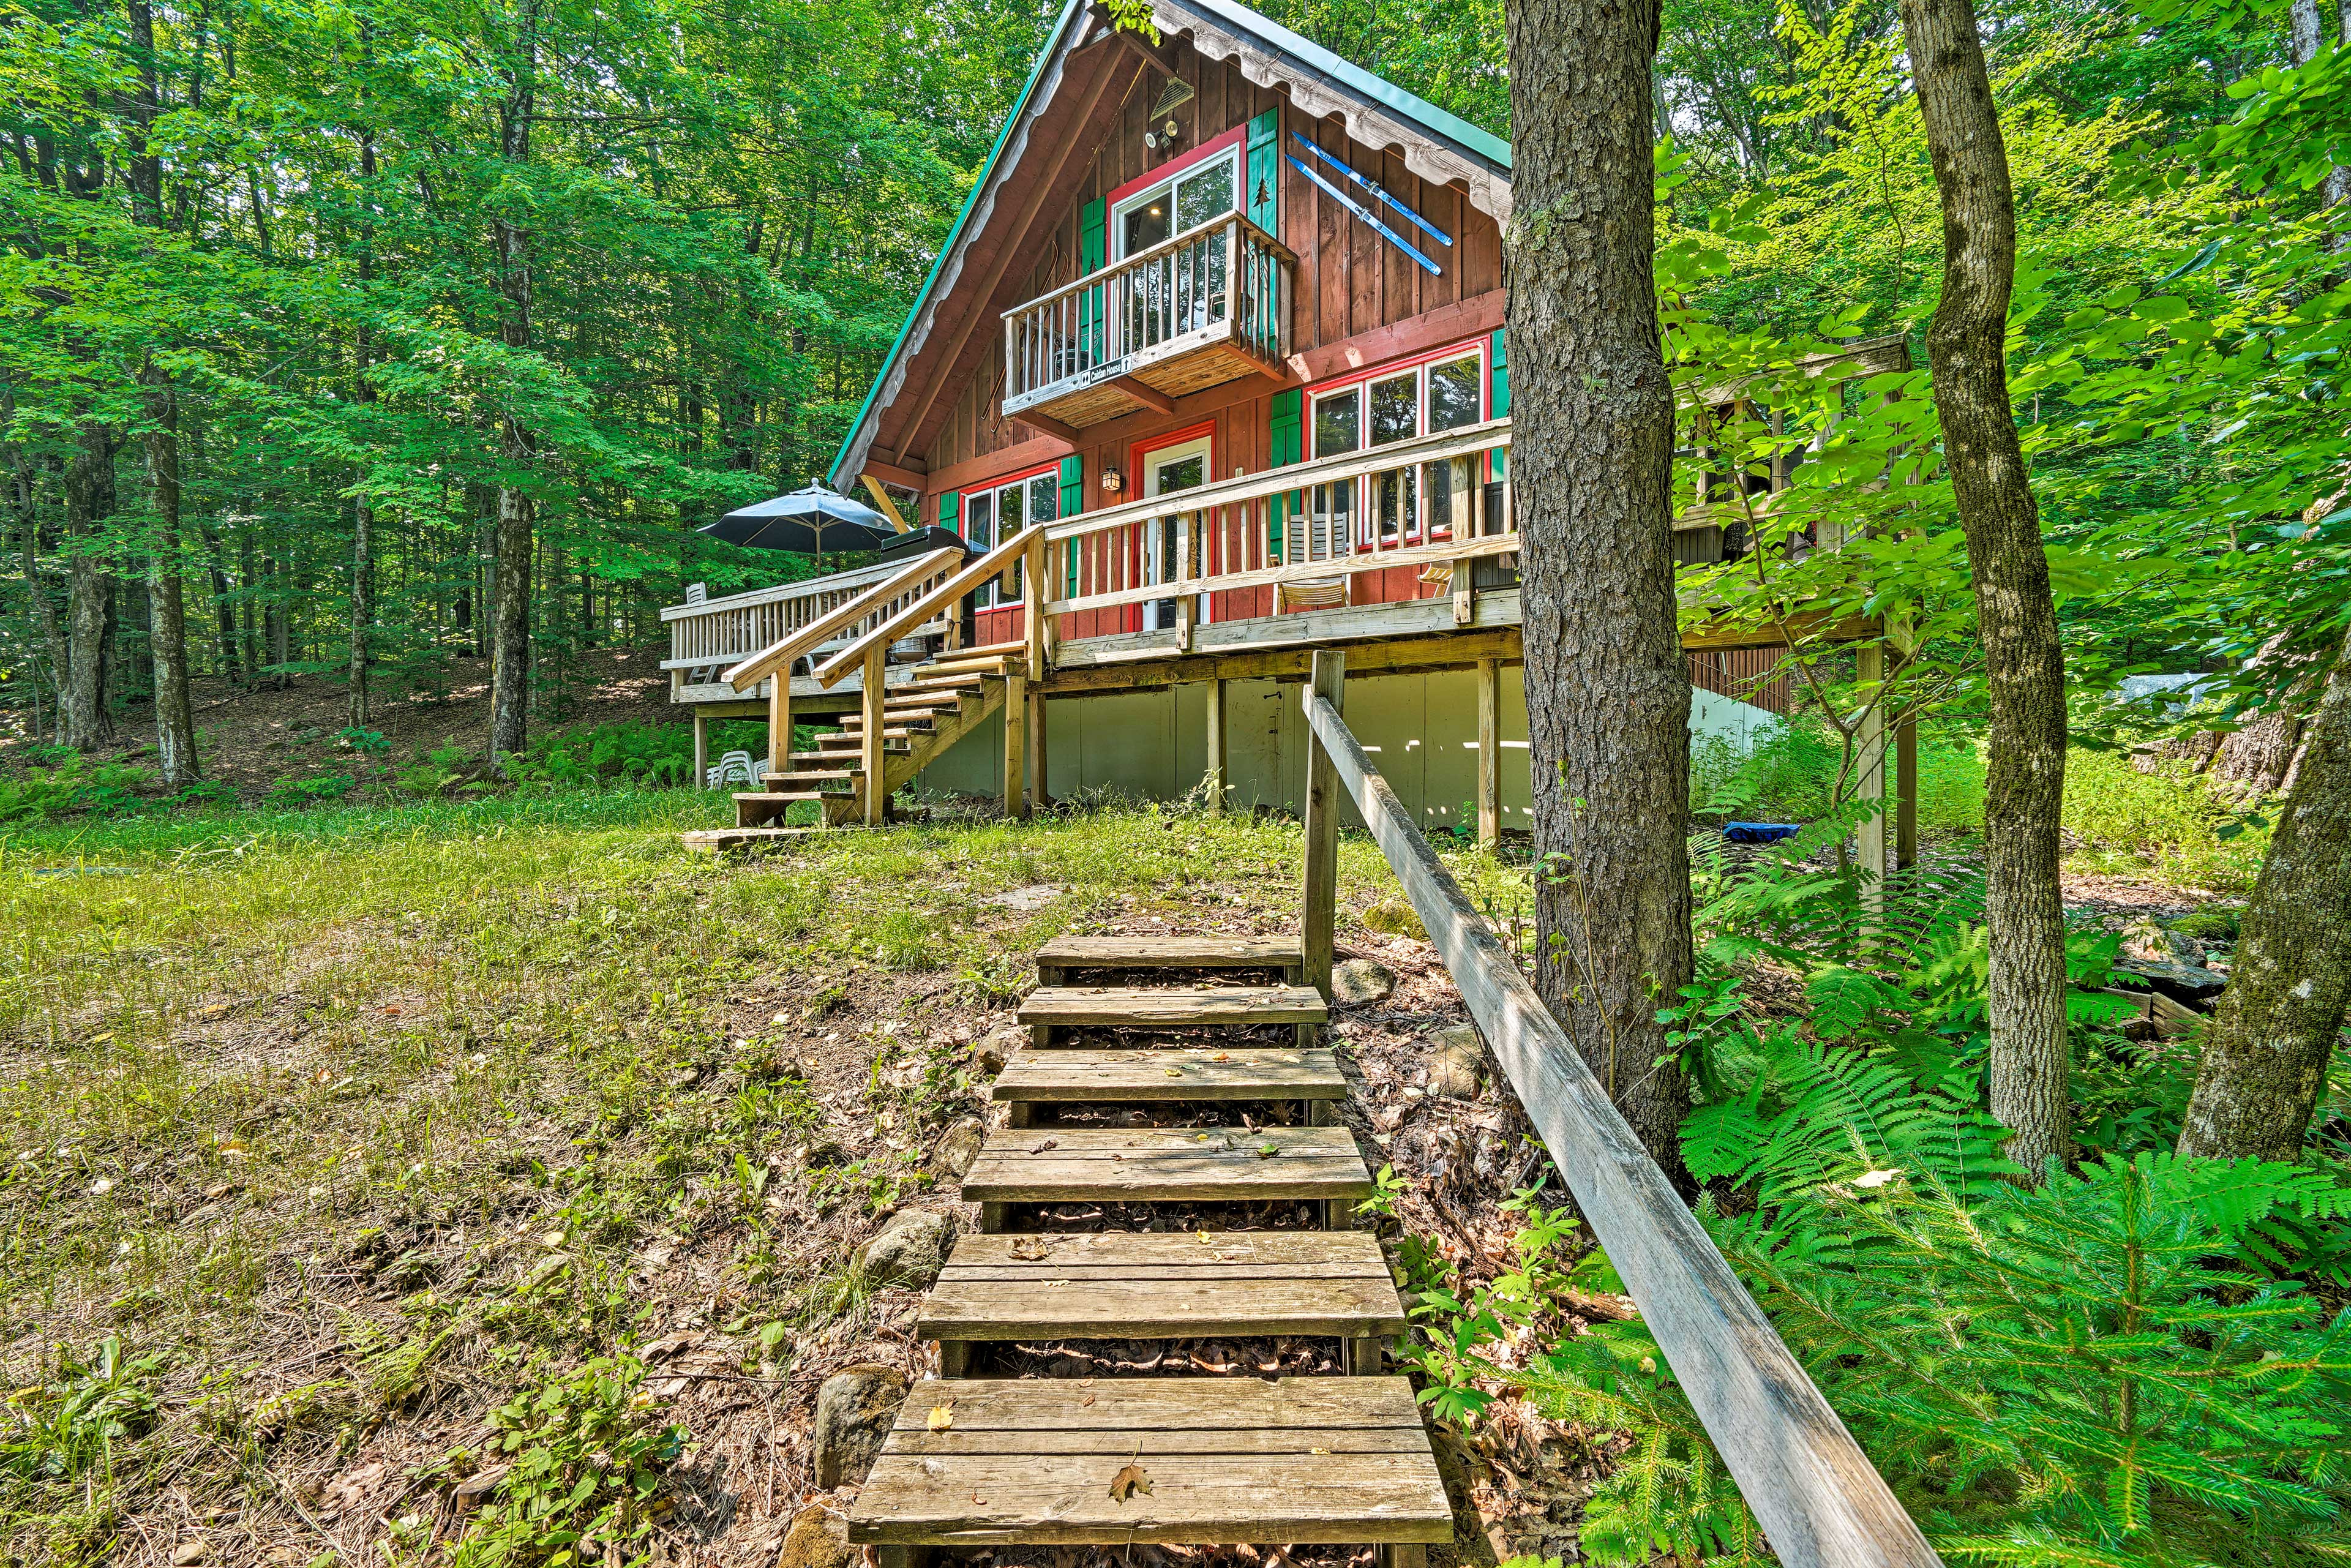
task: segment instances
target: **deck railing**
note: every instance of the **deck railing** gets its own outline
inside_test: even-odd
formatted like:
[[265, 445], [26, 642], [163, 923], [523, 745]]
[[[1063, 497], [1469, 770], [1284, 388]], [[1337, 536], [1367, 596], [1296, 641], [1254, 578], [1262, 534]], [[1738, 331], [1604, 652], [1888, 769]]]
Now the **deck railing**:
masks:
[[672, 648], [664, 669], [688, 669], [731, 664], [759, 652], [899, 572], [899, 563], [890, 563], [790, 582], [698, 602], [664, 607], [660, 613], [671, 630]]
[[1229, 214], [1170, 238], [1004, 313], [1007, 415], [1137, 371], [1215, 340], [1237, 340], [1262, 361], [1274, 361], [1286, 353], [1290, 279], [1296, 255], [1243, 215]]
[[1346, 790], [1387, 859], [1511, 1087], [1761, 1527], [1778, 1561], [1791, 1568], [1939, 1568], [1938, 1556], [1614, 1107], [1575, 1046], [1536, 994], [1503, 940], [1462, 891], [1343, 720], [1344, 654], [1317, 651], [1302, 699], [1311, 739], [1306, 807], [1303, 945], [1307, 977], [1328, 994], [1332, 952], [1339, 789]]

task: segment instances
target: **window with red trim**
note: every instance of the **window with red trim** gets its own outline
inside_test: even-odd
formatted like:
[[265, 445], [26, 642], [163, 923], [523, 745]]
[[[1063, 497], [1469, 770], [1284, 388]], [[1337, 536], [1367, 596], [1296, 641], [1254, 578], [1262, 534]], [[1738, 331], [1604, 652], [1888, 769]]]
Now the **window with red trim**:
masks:
[[[997, 481], [987, 488], [967, 491], [962, 497], [961, 537], [983, 552], [1019, 534], [1022, 529], [1054, 520], [1059, 515], [1060, 482], [1058, 463]], [[976, 607], [986, 610], [998, 602], [998, 580], [992, 580], [976, 591]], [[1005, 596], [1005, 602], [1016, 602], [1019, 592], [1019, 570], [1016, 565], [1011, 591]]]
[[[1375, 368], [1308, 391], [1309, 457], [1319, 458], [1386, 445], [1480, 423], [1486, 416], [1486, 344], [1478, 339], [1411, 360]], [[1401, 467], [1350, 482], [1315, 486], [1308, 498], [1305, 559], [1327, 559], [1358, 550], [1389, 548], [1423, 537], [1423, 518], [1430, 519], [1427, 538], [1446, 538], [1468, 516], [1471, 488], [1483, 477], [1482, 458], [1472, 456]]]

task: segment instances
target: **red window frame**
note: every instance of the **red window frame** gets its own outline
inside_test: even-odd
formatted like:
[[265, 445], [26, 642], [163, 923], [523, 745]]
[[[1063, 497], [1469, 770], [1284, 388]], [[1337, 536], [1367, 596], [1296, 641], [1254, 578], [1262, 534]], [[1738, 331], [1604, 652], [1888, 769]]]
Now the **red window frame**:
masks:
[[[1474, 355], [1481, 367], [1478, 380], [1479, 423], [1493, 419], [1492, 358], [1489, 339], [1481, 335], [1369, 367], [1356, 368], [1303, 388], [1301, 413], [1302, 462], [1324, 455], [1314, 449], [1316, 402], [1336, 392], [1420, 371], [1427, 365]], [[1353, 482], [1357, 485], [1357, 528], [1364, 527], [1374, 516], [1368, 478]], [[1398, 537], [1398, 546], [1416, 539], [1427, 542], [1433, 533], [1447, 531], [1422, 521], [1412, 532]], [[1426, 389], [1416, 377], [1416, 420], [1426, 421]], [[1492, 478], [1490, 455], [1481, 455], [1475, 472], [1477, 483]], [[1377, 547], [1351, 542], [1350, 553], [1374, 553]], [[1354, 450], [1367, 455], [1377, 450], [1365, 444]]]
[[[1242, 141], [1247, 129], [1245, 125], [1238, 126], [1186, 153], [1158, 165], [1113, 189], [1103, 196], [1104, 219], [1107, 225], [1120, 202], [1135, 193], [1177, 175], [1192, 167], [1235, 147]], [[1109, 249], [1106, 233], [1105, 252]]]

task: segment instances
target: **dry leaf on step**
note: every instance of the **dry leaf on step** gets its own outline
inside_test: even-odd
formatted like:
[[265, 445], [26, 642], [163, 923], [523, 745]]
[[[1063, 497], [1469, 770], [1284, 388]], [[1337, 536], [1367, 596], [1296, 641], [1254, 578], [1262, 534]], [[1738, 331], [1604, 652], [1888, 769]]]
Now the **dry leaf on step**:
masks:
[[1049, 1138], [1027, 1152], [1032, 1155], [1040, 1154], [1058, 1145], [1058, 1140]]
[[1147, 1470], [1138, 1463], [1132, 1462], [1118, 1471], [1110, 1486], [1108, 1494], [1112, 1500], [1123, 1502], [1137, 1492], [1146, 1495], [1153, 1494], [1153, 1483]]
[[951, 1403], [932, 1407], [928, 1416], [928, 1429], [935, 1432], [949, 1429], [953, 1424], [952, 1406]]
[[1051, 1247], [1045, 1239], [1039, 1237], [1016, 1241], [1011, 1248], [1011, 1254], [1015, 1259], [1022, 1260], [1042, 1260], [1051, 1254]]

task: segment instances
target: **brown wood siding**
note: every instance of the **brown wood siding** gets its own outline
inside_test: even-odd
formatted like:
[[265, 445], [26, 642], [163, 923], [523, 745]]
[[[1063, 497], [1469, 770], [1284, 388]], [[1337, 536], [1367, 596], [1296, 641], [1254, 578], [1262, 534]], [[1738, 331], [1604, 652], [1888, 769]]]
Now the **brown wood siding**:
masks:
[[1788, 713], [1791, 695], [1791, 677], [1781, 667], [1785, 650], [1774, 647], [1694, 652], [1687, 655], [1692, 684], [1701, 689], [1748, 703], [1779, 715]]

